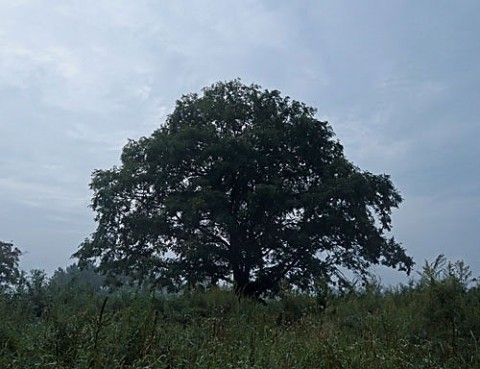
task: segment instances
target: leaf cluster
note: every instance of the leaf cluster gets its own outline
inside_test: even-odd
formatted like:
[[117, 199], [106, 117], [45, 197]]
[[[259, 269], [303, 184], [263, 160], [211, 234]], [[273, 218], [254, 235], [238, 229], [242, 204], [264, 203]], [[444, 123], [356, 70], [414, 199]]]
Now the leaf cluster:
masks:
[[4, 287], [14, 285], [17, 281], [20, 276], [19, 263], [19, 259], [22, 253], [13, 243], [0, 241], [0, 287]]

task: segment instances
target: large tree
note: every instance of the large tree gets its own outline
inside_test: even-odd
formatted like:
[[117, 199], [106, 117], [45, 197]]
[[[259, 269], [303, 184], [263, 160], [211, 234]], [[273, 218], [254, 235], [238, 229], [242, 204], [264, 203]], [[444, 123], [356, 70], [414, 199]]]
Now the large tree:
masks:
[[94, 192], [92, 206], [96, 213], [97, 228], [90, 238], [84, 241], [75, 255], [82, 260], [95, 260], [104, 272], [129, 276], [139, 280], [147, 278], [165, 282], [170, 281], [191, 283], [224, 281], [233, 285], [238, 294], [257, 297], [265, 292], [274, 290], [282, 280], [307, 290], [317, 278], [342, 279], [341, 270], [350, 269], [365, 276], [370, 264], [382, 264], [409, 272], [413, 263], [399, 243], [388, 235], [391, 228], [391, 211], [403, 200], [387, 175], [377, 175], [361, 170], [348, 161], [329, 124], [316, 118], [314, 108], [256, 85], [247, 86], [236, 80], [215, 84], [203, 90], [203, 94], [188, 94], [177, 101], [175, 109], [163, 125], [150, 136], [129, 142], [123, 149], [120, 167], [94, 171], [91, 187]]

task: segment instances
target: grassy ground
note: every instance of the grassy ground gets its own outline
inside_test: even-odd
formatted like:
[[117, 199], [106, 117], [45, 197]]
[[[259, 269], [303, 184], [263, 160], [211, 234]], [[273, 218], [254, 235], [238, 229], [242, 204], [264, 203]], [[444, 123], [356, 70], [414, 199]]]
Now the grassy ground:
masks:
[[328, 368], [480, 368], [480, 289], [467, 286], [462, 276], [456, 273], [429, 276], [425, 273], [418, 283], [385, 291], [375, 284], [340, 295], [329, 291], [320, 291], [315, 297], [285, 292], [282, 299], [268, 300], [266, 305], [248, 301], [240, 301], [229, 291], [215, 289], [205, 292], [195, 291], [176, 296], [156, 296], [149, 293], [124, 290], [107, 293], [72, 284], [57, 286], [45, 280], [30, 283], [25, 288], [3, 293], [0, 299], [0, 368]]

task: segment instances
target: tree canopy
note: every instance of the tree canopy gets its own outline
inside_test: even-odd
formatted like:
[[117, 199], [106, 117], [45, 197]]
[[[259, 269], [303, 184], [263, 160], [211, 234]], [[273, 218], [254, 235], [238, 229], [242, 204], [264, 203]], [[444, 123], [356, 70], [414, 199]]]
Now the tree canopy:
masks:
[[161, 283], [231, 283], [239, 294], [257, 297], [268, 291], [274, 291], [282, 280], [301, 289], [309, 289], [318, 278], [334, 281], [343, 280], [342, 270], [348, 269], [365, 276], [371, 264], [381, 264], [409, 272], [414, 262], [389, 233], [391, 229], [391, 212], [403, 200], [387, 174], [376, 175], [359, 169], [347, 159], [329, 124], [316, 118], [314, 108], [256, 85], [244, 85], [238, 80], [213, 84], [201, 93], [182, 96], [164, 124], [150, 136], [130, 141], [123, 149], [120, 166], [107, 170], [94, 170], [91, 185], [93, 192], [92, 207], [96, 213], [97, 228], [74, 255], [82, 261], [96, 261], [101, 270], [109, 274], [127, 275], [139, 280], [149, 279]]
[[20, 275], [19, 266], [19, 259], [22, 253], [13, 243], [0, 241], [0, 286], [6, 286], [14, 284], [18, 279]]

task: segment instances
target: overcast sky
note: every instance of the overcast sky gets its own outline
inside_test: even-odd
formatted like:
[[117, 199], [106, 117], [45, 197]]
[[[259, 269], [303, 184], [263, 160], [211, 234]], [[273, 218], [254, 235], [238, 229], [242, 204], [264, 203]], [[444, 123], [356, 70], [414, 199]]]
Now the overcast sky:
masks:
[[[128, 140], [151, 134], [162, 123], [182, 93], [197, 92], [214, 82], [240, 77], [244, 83], [254, 82], [318, 108], [318, 118], [328, 120], [345, 148], [346, 156], [363, 170], [389, 174], [406, 200], [394, 214], [393, 233], [420, 265], [442, 253], [452, 260], [463, 259], [480, 275], [480, 62], [480, 1], [379, 1], [180, 0], [0, 0], [0, 240], [13, 242], [25, 252], [20, 266], [25, 269], [40, 268], [49, 272], [74, 262], [68, 258], [95, 228], [94, 214], [88, 206], [92, 195], [88, 187], [93, 169], [107, 169], [119, 163], [120, 150]], [[398, 274], [381, 271], [384, 281], [402, 280]]]

